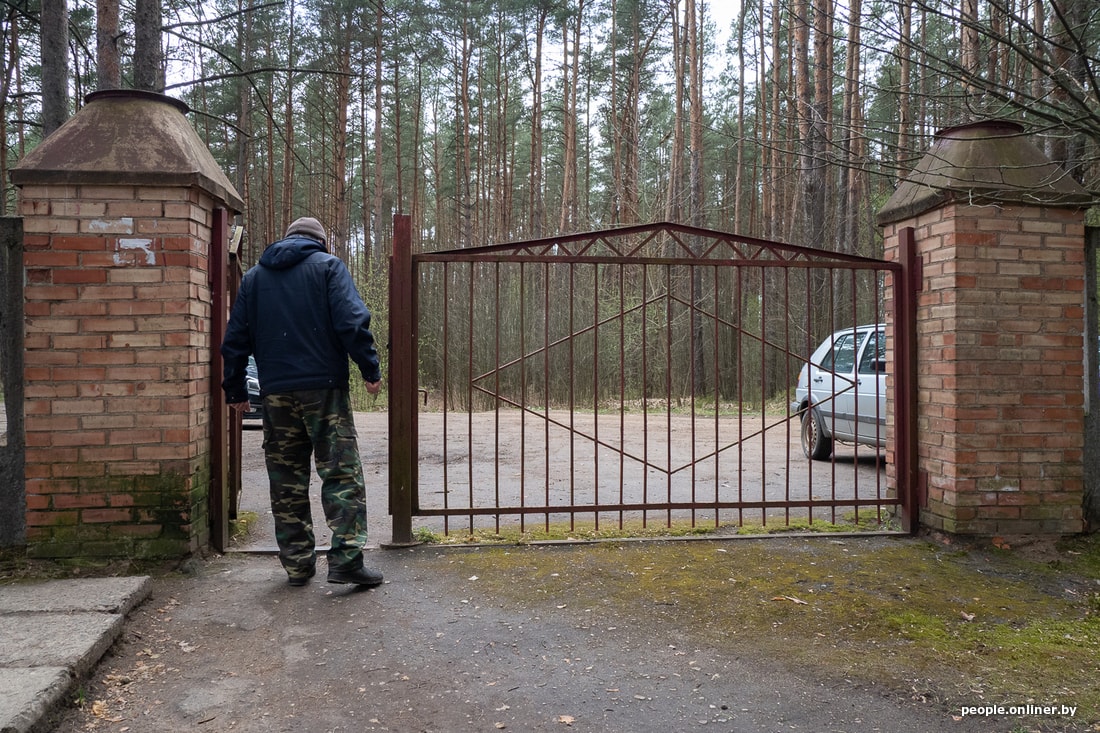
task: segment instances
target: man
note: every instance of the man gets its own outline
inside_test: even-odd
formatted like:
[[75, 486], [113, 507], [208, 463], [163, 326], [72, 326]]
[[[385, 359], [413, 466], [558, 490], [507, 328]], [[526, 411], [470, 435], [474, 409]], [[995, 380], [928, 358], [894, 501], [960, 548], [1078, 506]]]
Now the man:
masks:
[[309, 501], [310, 457], [312, 453], [322, 483], [321, 504], [333, 535], [328, 557], [328, 582], [374, 586], [384, 581], [381, 572], [363, 567], [363, 550], [367, 534], [364, 480], [349, 399], [349, 355], [358, 367], [371, 395], [379, 392], [381, 376], [374, 337], [369, 328], [371, 317], [342, 261], [327, 252], [325, 230], [315, 218], [305, 217], [292, 222], [283, 239], [268, 246], [257, 265], [244, 275], [221, 348], [224, 361], [223, 389], [228, 403], [238, 411], [247, 410], [246, 369], [249, 355], [255, 355], [263, 403], [264, 447], [279, 556], [291, 586], [304, 586], [316, 572], [315, 542]]

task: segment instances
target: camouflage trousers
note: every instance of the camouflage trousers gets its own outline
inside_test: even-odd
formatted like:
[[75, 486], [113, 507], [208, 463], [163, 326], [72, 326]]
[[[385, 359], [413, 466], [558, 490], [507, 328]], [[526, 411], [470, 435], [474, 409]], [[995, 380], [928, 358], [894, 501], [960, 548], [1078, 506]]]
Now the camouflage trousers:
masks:
[[270, 484], [270, 496], [280, 560], [290, 576], [310, 575], [315, 564], [315, 542], [309, 493], [312, 455], [321, 482], [321, 503], [327, 524], [332, 532], [332, 544], [328, 554], [329, 567], [342, 569], [360, 566], [367, 533], [364, 478], [347, 390], [329, 389], [299, 391], [265, 396], [263, 421], [265, 458]]

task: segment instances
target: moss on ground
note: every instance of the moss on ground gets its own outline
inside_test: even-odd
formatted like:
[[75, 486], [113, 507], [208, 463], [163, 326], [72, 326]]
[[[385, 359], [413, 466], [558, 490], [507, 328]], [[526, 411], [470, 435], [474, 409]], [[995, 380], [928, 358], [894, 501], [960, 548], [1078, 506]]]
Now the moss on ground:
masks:
[[802, 533], [899, 533], [901, 524], [886, 516], [880, 517], [872, 511], [856, 517], [849, 513], [832, 522], [821, 519], [810, 521], [804, 518], [790, 518], [767, 525], [756, 523], [728, 526], [681, 520], [644, 522], [636, 520], [610, 521], [598, 526], [590, 521], [547, 523], [507, 524], [495, 529], [478, 528], [473, 531], [454, 529], [444, 535], [424, 526], [414, 530], [414, 538], [421, 542], [445, 545], [512, 545], [545, 542], [565, 542], [624, 539], [659, 539], [708, 536], [797, 534]]
[[477, 574], [480, 591], [518, 605], [549, 604], [555, 613], [584, 612], [590, 622], [605, 614], [609, 623], [649, 624], [655, 632], [689, 636], [695, 645], [743, 655], [747, 647], [779, 663], [806, 670], [823, 679], [848, 679], [890, 687], [899, 695], [942, 704], [949, 711], [965, 705], [1073, 705], [1078, 711], [1072, 722], [1020, 718], [1021, 730], [1037, 730], [1046, 724], [1083, 726], [1100, 721], [1100, 543], [1100, 536], [1011, 548], [1006, 543], [961, 545], [936, 538], [820, 537], [694, 542], [609, 542], [581, 547], [487, 547], [455, 556], [464, 573]]

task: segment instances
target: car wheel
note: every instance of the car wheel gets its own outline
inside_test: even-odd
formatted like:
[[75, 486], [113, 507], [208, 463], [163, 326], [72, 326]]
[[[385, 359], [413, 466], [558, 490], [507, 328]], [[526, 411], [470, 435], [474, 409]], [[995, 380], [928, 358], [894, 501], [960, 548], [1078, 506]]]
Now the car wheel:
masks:
[[806, 458], [814, 460], [826, 460], [831, 456], [833, 440], [823, 431], [820, 414], [816, 409], [810, 408], [804, 412], [801, 430], [801, 445]]

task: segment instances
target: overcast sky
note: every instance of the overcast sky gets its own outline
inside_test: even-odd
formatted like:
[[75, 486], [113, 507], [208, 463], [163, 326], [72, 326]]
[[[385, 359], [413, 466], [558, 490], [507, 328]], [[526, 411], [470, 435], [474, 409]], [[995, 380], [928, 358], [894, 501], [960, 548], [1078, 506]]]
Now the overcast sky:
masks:
[[719, 32], [719, 47], [724, 46], [725, 41], [729, 34], [729, 29], [737, 15], [741, 4], [740, 0], [707, 0], [707, 6], [706, 13], [714, 22]]

